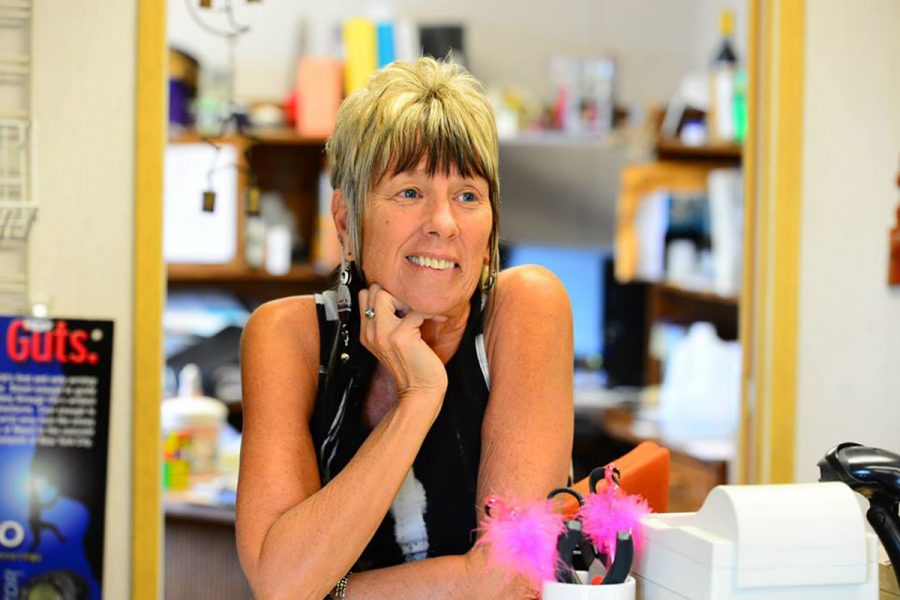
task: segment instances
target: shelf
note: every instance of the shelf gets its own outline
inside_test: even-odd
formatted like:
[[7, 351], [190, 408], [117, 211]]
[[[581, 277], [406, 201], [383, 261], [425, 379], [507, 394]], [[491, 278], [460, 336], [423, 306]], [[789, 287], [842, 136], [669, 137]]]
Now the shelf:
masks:
[[261, 269], [254, 269], [228, 264], [202, 265], [186, 264], [168, 264], [167, 269], [167, 277], [170, 282], [183, 284], [188, 283], [208, 284], [227, 283], [270, 283], [274, 282], [293, 283], [323, 283], [329, 274], [321, 273], [308, 265], [294, 265], [286, 275], [273, 275]]
[[685, 325], [700, 321], [707, 321], [714, 325], [720, 338], [727, 341], [738, 339], [738, 327], [739, 301], [734, 297], [724, 297], [710, 292], [694, 291], [666, 284], [652, 284], [649, 288], [647, 323], [651, 324], [659, 320]]
[[[648, 328], [645, 332], [645, 344], [649, 339], [649, 328], [659, 321], [686, 326], [702, 321], [710, 323], [715, 327], [717, 335], [724, 341], [733, 341], [738, 339], [739, 313], [739, 299], [735, 297], [726, 297], [707, 291], [692, 290], [662, 283], [649, 284], [646, 311], [646, 324]], [[661, 364], [645, 351], [645, 361], [644, 365], [645, 383], [649, 385], [659, 384], [662, 379]]]
[[669, 284], [654, 284], [661, 293], [679, 296], [697, 301], [737, 307], [740, 299], [736, 296], [722, 296], [711, 291], [695, 290]]
[[740, 163], [742, 155], [742, 145], [735, 143], [711, 143], [701, 146], [687, 146], [677, 139], [660, 137], [656, 145], [656, 154], [660, 160], [692, 160], [715, 161], [734, 163]]
[[169, 143], [175, 144], [188, 143], [199, 143], [207, 140], [217, 143], [230, 143], [244, 145], [249, 145], [255, 142], [270, 145], [324, 146], [326, 138], [316, 137], [300, 136], [291, 128], [276, 128], [274, 129], [250, 129], [242, 136], [235, 133], [230, 133], [224, 136], [213, 136], [205, 137], [194, 131], [179, 133], [170, 136]]

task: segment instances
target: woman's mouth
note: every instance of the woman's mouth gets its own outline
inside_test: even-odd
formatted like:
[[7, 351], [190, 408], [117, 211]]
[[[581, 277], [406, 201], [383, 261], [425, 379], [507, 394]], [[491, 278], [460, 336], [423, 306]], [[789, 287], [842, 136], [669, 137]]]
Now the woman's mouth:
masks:
[[418, 266], [441, 271], [452, 269], [458, 266], [457, 263], [450, 260], [433, 258], [422, 256], [406, 256], [407, 260]]

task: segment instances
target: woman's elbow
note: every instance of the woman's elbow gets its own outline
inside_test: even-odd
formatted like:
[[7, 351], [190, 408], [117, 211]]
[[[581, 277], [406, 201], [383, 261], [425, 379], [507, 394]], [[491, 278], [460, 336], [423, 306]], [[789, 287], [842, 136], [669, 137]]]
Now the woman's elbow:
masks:
[[252, 573], [245, 572], [254, 598], [258, 600], [321, 600], [328, 595], [333, 586], [324, 583], [321, 577], [316, 577], [301, 565], [287, 569], [282, 566], [270, 565], [263, 563]]
[[323, 584], [315, 585], [315, 579], [309, 576], [310, 569], [305, 569], [302, 560], [295, 561], [289, 568], [276, 556], [267, 556], [265, 544], [257, 546], [248, 544], [242, 537], [238, 527], [237, 543], [238, 557], [246, 579], [251, 589], [253, 597], [258, 600], [303, 599], [320, 600], [328, 594], [330, 588], [320, 590]]

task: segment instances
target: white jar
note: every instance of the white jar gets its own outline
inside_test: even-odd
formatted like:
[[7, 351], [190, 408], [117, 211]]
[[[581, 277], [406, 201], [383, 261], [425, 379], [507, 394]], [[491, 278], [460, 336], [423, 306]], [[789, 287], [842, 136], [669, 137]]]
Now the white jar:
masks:
[[200, 377], [199, 368], [193, 364], [188, 364], [181, 371], [179, 385], [179, 395], [163, 401], [161, 409], [161, 427], [163, 435], [166, 460], [185, 460], [188, 464], [190, 476], [215, 474], [217, 470], [219, 433], [227, 414], [227, 409], [223, 403], [218, 400], [200, 395]]

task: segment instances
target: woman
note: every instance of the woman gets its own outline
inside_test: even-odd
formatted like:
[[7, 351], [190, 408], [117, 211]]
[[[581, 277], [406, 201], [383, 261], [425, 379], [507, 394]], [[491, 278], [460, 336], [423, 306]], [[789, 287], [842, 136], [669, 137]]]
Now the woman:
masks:
[[344, 253], [338, 289], [317, 295], [281, 299], [259, 307], [247, 324], [242, 342], [244, 428], [237, 510], [238, 548], [245, 573], [259, 598], [509, 598], [526, 594], [516, 581], [502, 578], [486, 566], [482, 549], [471, 549], [484, 500], [491, 492], [531, 500], [566, 482], [572, 443], [572, 329], [569, 302], [563, 287], [548, 271], [534, 266], [498, 272], [498, 143], [490, 105], [476, 80], [456, 66], [424, 58], [409, 64], [396, 63], [374, 74], [366, 88], [345, 99], [327, 149], [333, 188], [332, 212]]

